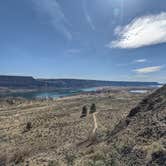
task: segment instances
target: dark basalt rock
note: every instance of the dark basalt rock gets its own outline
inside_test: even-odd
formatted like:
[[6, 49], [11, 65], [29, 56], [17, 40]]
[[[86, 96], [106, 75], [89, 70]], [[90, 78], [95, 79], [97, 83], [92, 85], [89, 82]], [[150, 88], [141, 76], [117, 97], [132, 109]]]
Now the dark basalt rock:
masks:
[[166, 165], [166, 151], [161, 151], [163, 150], [159, 151], [158, 151], [152, 154], [152, 160], [146, 165], [149, 166], [156, 165], [157, 163], [158, 166], [162, 166]]

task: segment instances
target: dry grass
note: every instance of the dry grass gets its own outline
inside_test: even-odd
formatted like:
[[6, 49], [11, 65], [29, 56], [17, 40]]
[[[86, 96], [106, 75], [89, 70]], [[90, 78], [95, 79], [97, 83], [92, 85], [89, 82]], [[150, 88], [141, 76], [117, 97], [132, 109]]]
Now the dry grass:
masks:
[[[38, 100], [31, 101], [23, 101], [10, 105], [3, 102], [0, 109], [0, 162], [6, 162], [10, 164], [20, 165], [22, 163], [32, 165], [47, 165], [51, 166], [56, 165], [93, 165], [91, 164], [100, 165], [103, 163], [118, 163], [118, 161], [108, 160], [107, 152], [103, 153], [105, 143], [101, 148], [100, 144], [110, 133], [118, 122], [127, 115], [131, 108], [135, 106], [143, 97], [145, 95], [138, 95], [130, 94], [126, 91], [111, 91], [108, 93], [104, 93], [84, 95], [61, 99], [55, 101], [51, 100], [47, 101], [36, 101]], [[88, 107], [93, 103], [95, 103], [97, 108], [98, 113], [96, 116], [98, 125], [97, 132], [97, 140], [95, 144], [88, 141], [93, 129], [93, 115], [88, 115], [88, 117], [80, 119], [81, 110], [83, 105], [87, 105]], [[114, 155], [116, 152], [114, 153], [110, 155]]]

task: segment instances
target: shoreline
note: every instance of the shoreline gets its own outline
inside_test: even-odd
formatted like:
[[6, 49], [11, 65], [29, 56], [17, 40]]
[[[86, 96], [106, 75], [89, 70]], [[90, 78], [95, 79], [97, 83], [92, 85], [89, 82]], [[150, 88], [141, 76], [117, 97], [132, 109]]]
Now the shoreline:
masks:
[[[16, 89], [12, 92], [8, 92], [4, 93], [0, 91], [0, 98], [23, 98], [28, 100], [41, 99], [51, 99], [55, 100], [59, 99], [72, 98], [76, 96], [89, 95], [101, 93], [109, 93], [110, 91], [119, 92], [125, 91], [130, 93], [132, 91], [141, 91], [139, 90], [147, 91], [147, 93], [157, 89], [159, 87], [154, 87], [138, 86], [140, 87], [134, 86], [123, 87], [121, 86], [104, 86], [102, 87], [96, 87], [76, 89], [75, 90], [71, 89], [66, 89], [50, 90], [36, 90], [28, 89], [30, 90], [25, 89], [21, 89], [17, 90]], [[90, 90], [87, 90], [88, 89]], [[28, 96], [29, 95], [31, 96]]]

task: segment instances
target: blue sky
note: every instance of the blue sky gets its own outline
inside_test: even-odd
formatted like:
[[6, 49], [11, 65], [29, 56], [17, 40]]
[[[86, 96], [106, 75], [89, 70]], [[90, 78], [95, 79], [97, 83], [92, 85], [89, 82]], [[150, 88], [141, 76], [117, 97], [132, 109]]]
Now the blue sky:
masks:
[[165, 0], [13, 0], [0, 0], [0, 7], [0, 74], [5, 75], [29, 75], [38, 78], [76, 78], [89, 79], [108, 80], [153, 81], [166, 82], [166, 2]]

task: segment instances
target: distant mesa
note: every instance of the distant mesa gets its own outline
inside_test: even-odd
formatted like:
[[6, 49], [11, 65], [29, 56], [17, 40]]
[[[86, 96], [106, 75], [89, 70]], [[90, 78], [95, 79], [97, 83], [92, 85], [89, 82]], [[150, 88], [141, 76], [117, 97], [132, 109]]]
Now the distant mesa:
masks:
[[92, 80], [74, 79], [34, 79], [33, 77], [21, 76], [11, 76], [1, 75], [0, 78], [0, 87], [15, 88], [37, 89], [50, 88], [55, 88], [53, 89], [60, 88], [85, 88], [92, 87], [111, 86], [156, 86], [160, 85], [159, 83], [155, 82], [136, 82], [118, 81], [108, 81]]

